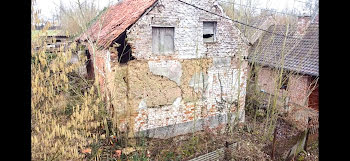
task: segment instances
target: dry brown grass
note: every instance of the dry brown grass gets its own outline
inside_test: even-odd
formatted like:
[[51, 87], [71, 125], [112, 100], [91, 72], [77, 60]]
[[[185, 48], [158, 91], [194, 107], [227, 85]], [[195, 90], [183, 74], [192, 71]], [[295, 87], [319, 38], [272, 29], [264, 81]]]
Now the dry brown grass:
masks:
[[[136, 138], [136, 152], [125, 155], [128, 138], [122, 135], [118, 134], [116, 139], [112, 140], [109, 136], [109, 128], [112, 128], [111, 133], [115, 135], [118, 131], [116, 120], [122, 115], [116, 108], [113, 112], [114, 117], [111, 117], [106, 111], [106, 105], [97, 90], [98, 84], [93, 84], [76, 73], [77, 69], [84, 64], [85, 60], [82, 58], [79, 63], [73, 64], [67, 63], [71, 55], [76, 49], [75, 44], [72, 44], [67, 51], [62, 52], [50, 53], [46, 52], [44, 44], [45, 38], [41, 38], [37, 35], [33, 35], [32, 40], [32, 48], [31, 79], [32, 87], [31, 91], [32, 97], [31, 103], [32, 147], [32, 160], [81, 160], [85, 159], [104, 160], [108, 159], [123, 160], [131, 159], [138, 160], [144, 160], [189, 159], [212, 151], [218, 148], [223, 147], [226, 141], [232, 142], [237, 141], [242, 143], [237, 151], [233, 151], [232, 156], [239, 160], [245, 159], [256, 160], [266, 159], [267, 157], [260, 149], [271, 140], [271, 135], [275, 125], [272, 120], [278, 116], [278, 111], [274, 111], [267, 117], [263, 117], [261, 125], [256, 119], [257, 115], [256, 111], [251, 112], [253, 120], [248, 126], [248, 132], [244, 132], [241, 128], [231, 127], [234, 129], [229, 132], [219, 133], [209, 129], [196, 133], [164, 140], [145, 140], [145, 138]], [[246, 107], [252, 105], [252, 101], [256, 100], [261, 103], [262, 97], [258, 89], [251, 89], [254, 91], [247, 100]], [[123, 77], [120, 72], [120, 75], [115, 75], [115, 80], [121, 81]], [[267, 106], [274, 107], [278, 106], [271, 101]], [[188, 99], [195, 99], [196, 95], [189, 95]], [[34, 17], [33, 22], [39, 21]], [[47, 28], [40, 32], [47, 32]], [[68, 24], [67, 27], [72, 29], [76, 27], [70, 27]], [[112, 100], [112, 102], [117, 102], [120, 100]], [[274, 81], [280, 80], [279, 76]], [[111, 126], [106, 122], [112, 122]], [[35, 50], [38, 45], [39, 49]], [[122, 154], [118, 155], [123, 150]]]
[[[67, 63], [75, 49], [74, 42], [67, 51], [62, 52], [48, 53], [45, 47], [45, 37], [40, 37], [33, 35], [32, 42], [31, 85], [31, 121], [32, 131], [31, 136], [32, 160], [76, 160], [85, 157], [80, 151], [84, 149], [90, 144], [97, 140], [100, 134], [95, 132], [101, 124], [101, 112], [102, 104], [101, 99], [96, 93], [96, 88], [78, 75], [76, 73], [79, 67], [83, 65], [85, 60], [82, 57], [80, 62], [73, 64]], [[33, 49], [35, 46], [39, 46], [38, 50]], [[46, 27], [40, 32], [46, 32]], [[80, 88], [83, 83], [86, 88]], [[80, 84], [76, 83], [80, 80]]]

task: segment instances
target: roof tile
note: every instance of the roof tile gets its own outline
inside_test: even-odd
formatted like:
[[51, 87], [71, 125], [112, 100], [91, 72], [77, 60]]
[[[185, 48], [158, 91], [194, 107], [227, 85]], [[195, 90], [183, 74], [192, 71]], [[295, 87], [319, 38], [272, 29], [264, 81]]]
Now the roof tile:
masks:
[[97, 41], [97, 45], [101, 47], [107, 48], [113, 41], [131, 25], [137, 21], [147, 9], [151, 7], [157, 0], [124, 0], [110, 7], [89, 29], [77, 39], [81, 41], [87, 40], [88, 36], [93, 42]]
[[[262, 38], [260, 44], [258, 40], [249, 51], [249, 61], [271, 66], [279, 68], [283, 66], [283, 68], [300, 73], [318, 76], [318, 60], [319, 56], [318, 45], [318, 23], [311, 23], [306, 30], [305, 34], [301, 37], [296, 37], [295, 34], [296, 30], [296, 26], [290, 26], [289, 31], [287, 35], [292, 37], [286, 37], [269, 33], [265, 33]], [[276, 25], [269, 27], [269, 31], [272, 32], [283, 34], [286, 32], [286, 25]], [[284, 61], [281, 60], [284, 56]]]

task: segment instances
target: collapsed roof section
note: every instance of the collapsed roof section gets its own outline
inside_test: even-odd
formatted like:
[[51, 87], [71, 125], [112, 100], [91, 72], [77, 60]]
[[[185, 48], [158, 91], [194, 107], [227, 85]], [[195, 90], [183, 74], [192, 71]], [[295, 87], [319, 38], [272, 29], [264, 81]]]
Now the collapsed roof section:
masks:
[[78, 37], [77, 40], [81, 41], [85, 41], [89, 39], [93, 42], [97, 42], [98, 47], [104, 48], [108, 48], [114, 40], [118, 38], [125, 30], [133, 24], [151, 7], [159, 0], [124, 0], [108, 8], [107, 11], [100, 16], [89, 29]]

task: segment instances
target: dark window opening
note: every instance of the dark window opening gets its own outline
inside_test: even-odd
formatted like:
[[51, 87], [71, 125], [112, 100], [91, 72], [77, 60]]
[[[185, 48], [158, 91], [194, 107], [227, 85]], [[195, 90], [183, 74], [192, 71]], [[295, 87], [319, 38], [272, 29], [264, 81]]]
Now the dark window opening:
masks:
[[287, 89], [289, 80], [289, 77], [288, 72], [284, 71], [282, 75], [282, 80], [280, 89], [288, 90]]
[[211, 38], [215, 35], [213, 34], [205, 34], [204, 33], [203, 38], [208, 39], [206, 38]]
[[256, 74], [257, 74], [257, 70], [255, 65], [252, 65], [251, 67], [251, 71], [250, 75], [251, 73], [250, 77], [250, 81], [255, 82], [257, 77]]
[[132, 51], [130, 46], [127, 42], [126, 38], [127, 38], [126, 32], [124, 32], [116, 39], [115, 43], [121, 44], [119, 45], [121, 46], [117, 47], [118, 57], [118, 62], [121, 64], [126, 64], [128, 61], [133, 60], [136, 58], [132, 55]]
[[94, 78], [94, 73], [93, 64], [91, 58], [91, 54], [90, 56], [89, 50], [85, 50], [85, 54], [87, 58], [86, 65], [87, 75], [88, 79], [90, 79]]
[[217, 23], [215, 22], [203, 22], [203, 41], [206, 42], [215, 42], [216, 38], [215, 39], [216, 35], [216, 29]]

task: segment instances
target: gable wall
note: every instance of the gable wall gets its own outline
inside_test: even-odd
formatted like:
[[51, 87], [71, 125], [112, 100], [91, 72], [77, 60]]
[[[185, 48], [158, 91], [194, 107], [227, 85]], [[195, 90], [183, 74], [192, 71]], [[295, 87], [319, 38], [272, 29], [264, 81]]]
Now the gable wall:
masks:
[[[132, 53], [136, 60], [129, 61], [123, 69], [124, 76], [127, 83], [112, 89], [119, 83], [113, 83], [120, 70], [114, 70], [119, 66], [112, 63], [105, 63], [103, 67], [97, 64], [99, 68], [103, 68], [107, 79], [99, 78], [101, 83], [108, 89], [111, 94], [107, 99], [118, 98], [123, 100], [112, 100], [115, 113], [118, 119], [118, 126], [124, 127], [128, 125], [135, 131], [142, 131], [177, 124], [181, 124], [200, 119], [225, 114], [229, 112], [239, 111], [240, 122], [244, 120], [245, 93], [248, 62], [242, 58], [248, 55], [247, 46], [241, 38], [239, 30], [233, 26], [232, 22], [198, 10], [174, 0], [162, 0], [162, 3], [140, 18], [127, 32], [127, 39], [132, 49]], [[157, 55], [152, 53], [152, 26], [175, 27], [174, 41], [175, 53], [170, 55]], [[203, 44], [203, 20], [212, 21], [217, 21], [217, 43]], [[207, 2], [198, 1], [193, 3], [202, 8], [210, 10], [212, 5]], [[111, 62], [108, 51], [104, 51], [106, 62]], [[181, 130], [170, 135], [183, 134], [191, 131]], [[239, 109], [237, 111], [237, 105], [231, 103], [238, 101]], [[118, 96], [124, 92], [127, 96]]]
[[[165, 55], [169, 59], [175, 58], [184, 59], [199, 58], [205, 56], [212, 57], [217, 56], [224, 57], [231, 56], [238, 54], [237, 50], [247, 48], [247, 45], [242, 41], [239, 30], [235, 27], [233, 22], [194, 8], [194, 7], [184, 4], [176, 0], [161, 0], [150, 12], [139, 19], [131, 28], [128, 32], [129, 43], [132, 47], [133, 55], [138, 59], [148, 59], [146, 60], [163, 58], [163, 56], [157, 56], [156, 54], [152, 54], [152, 26], [175, 27], [174, 41], [175, 53], [170, 55]], [[203, 21], [217, 21], [217, 43], [203, 43]], [[197, 6], [221, 15], [220, 10], [215, 8], [211, 2], [197, 1], [195, 2], [190, 2]], [[245, 56], [248, 53], [241, 53]]]

